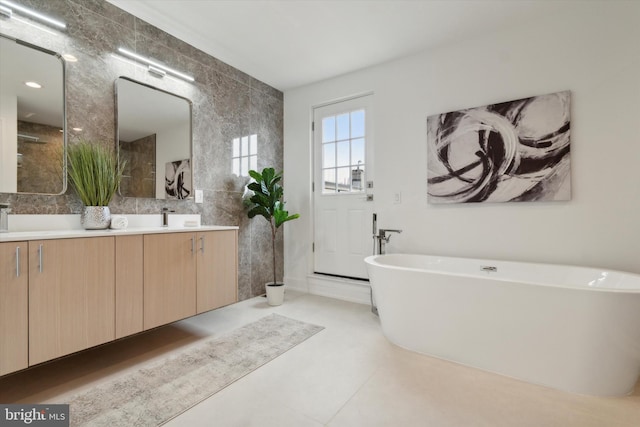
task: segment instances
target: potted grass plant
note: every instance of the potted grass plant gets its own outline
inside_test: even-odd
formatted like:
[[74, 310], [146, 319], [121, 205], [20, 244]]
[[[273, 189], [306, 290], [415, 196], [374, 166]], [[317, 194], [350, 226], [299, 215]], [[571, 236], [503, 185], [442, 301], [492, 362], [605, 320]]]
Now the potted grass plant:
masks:
[[285, 208], [285, 203], [283, 200], [283, 188], [280, 183], [282, 179], [282, 172], [276, 173], [274, 168], [264, 168], [261, 173], [252, 169], [248, 172], [255, 182], [251, 182], [247, 187], [253, 193], [249, 199], [249, 206], [248, 217], [253, 218], [257, 216], [261, 216], [270, 223], [272, 242], [273, 281], [266, 284], [267, 301], [269, 305], [278, 305], [282, 304], [284, 296], [284, 282], [277, 282], [276, 271], [276, 239], [278, 231], [282, 225], [286, 222], [299, 218], [299, 214], [290, 214]]
[[110, 211], [108, 206], [119, 186], [124, 164], [119, 165], [114, 151], [105, 144], [91, 142], [83, 140], [68, 147], [67, 157], [68, 175], [71, 182], [82, 202], [84, 207], [81, 217], [82, 226], [86, 229], [105, 229], [109, 227], [111, 219]]

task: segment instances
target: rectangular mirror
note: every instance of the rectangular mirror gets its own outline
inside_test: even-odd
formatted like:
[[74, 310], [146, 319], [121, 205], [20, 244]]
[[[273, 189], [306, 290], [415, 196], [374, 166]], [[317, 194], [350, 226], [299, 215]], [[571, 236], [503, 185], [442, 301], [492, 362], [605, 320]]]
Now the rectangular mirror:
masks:
[[59, 54], [22, 41], [13, 39], [0, 34], [0, 193], [63, 194], [66, 190], [65, 151], [66, 145], [64, 83], [64, 62]]
[[192, 103], [187, 99], [125, 77], [121, 77], [116, 80], [117, 133], [119, 162], [125, 162], [124, 174], [120, 186], [120, 194], [125, 197], [153, 198], [158, 199], [191, 199], [193, 187], [191, 169], [192, 137], [191, 123]]

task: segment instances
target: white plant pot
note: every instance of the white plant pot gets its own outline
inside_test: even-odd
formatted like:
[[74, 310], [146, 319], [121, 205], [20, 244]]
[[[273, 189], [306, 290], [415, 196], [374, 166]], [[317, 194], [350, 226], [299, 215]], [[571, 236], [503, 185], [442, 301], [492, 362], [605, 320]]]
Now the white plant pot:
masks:
[[274, 282], [268, 282], [265, 287], [266, 287], [267, 301], [268, 305], [273, 306], [278, 306], [282, 304], [284, 300], [285, 287], [284, 283], [276, 282], [274, 285]]

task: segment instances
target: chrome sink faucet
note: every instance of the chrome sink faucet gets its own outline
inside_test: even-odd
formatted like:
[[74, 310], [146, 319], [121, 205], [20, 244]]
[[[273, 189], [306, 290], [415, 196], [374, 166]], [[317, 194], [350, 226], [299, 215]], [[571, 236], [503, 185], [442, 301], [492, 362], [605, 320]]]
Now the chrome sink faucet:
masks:
[[5, 233], [9, 231], [8, 228], [8, 215], [11, 211], [10, 206], [9, 204], [0, 204], [0, 233]]
[[162, 226], [164, 227], [168, 227], [169, 223], [169, 214], [175, 212], [175, 210], [169, 210], [169, 209], [165, 207], [161, 209], [162, 221]]

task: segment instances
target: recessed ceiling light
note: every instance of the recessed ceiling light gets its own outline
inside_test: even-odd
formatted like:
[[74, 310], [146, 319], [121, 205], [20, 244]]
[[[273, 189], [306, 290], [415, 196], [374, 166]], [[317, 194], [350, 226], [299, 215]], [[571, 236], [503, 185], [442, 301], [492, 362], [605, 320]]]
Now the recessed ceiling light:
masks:
[[32, 88], [38, 88], [36, 89], [42, 88], [42, 84], [41, 86], [39, 83], [32, 81], [27, 81], [29, 82], [25, 82], [25, 85]]
[[83, 129], [79, 127], [76, 127], [72, 128], [72, 129], [77, 132], [81, 132]]
[[78, 60], [76, 57], [70, 54], [63, 54], [62, 57], [65, 61], [70, 62], [77, 62]]

